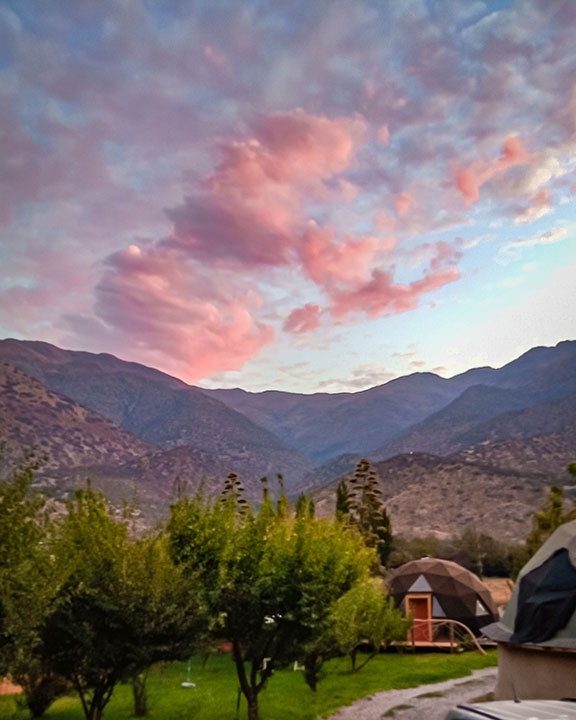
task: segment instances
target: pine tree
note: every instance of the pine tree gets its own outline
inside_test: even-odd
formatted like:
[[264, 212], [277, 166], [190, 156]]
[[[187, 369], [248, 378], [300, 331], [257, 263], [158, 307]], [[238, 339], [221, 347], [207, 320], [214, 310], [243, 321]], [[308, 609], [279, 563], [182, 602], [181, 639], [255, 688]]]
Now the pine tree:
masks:
[[342, 480], [337, 487], [336, 502], [336, 517], [338, 520], [342, 520], [350, 514], [350, 495], [348, 486], [345, 480]]
[[336, 504], [336, 513], [339, 518], [348, 517], [351, 523], [355, 525], [364, 537], [367, 545], [376, 549], [382, 565], [386, 565], [392, 550], [393, 540], [390, 518], [381, 499], [377, 475], [367, 459], [362, 459], [358, 464], [349, 485], [344, 480], [338, 485]]

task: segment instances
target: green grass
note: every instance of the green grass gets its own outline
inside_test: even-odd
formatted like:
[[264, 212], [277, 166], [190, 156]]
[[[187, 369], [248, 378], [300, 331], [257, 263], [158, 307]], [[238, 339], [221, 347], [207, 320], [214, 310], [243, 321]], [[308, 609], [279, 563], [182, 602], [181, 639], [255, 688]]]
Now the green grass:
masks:
[[[497, 664], [496, 651], [491, 651], [487, 656], [471, 653], [456, 655], [426, 654], [380, 654], [356, 675], [349, 674], [349, 661], [341, 657], [326, 664], [325, 676], [320, 682], [317, 693], [312, 693], [305, 684], [302, 672], [289, 669], [276, 672], [260, 696], [261, 720], [310, 720], [330, 714], [338, 708], [377, 691], [405, 688], [466, 676], [473, 670]], [[166, 667], [155, 668], [150, 675], [148, 683], [149, 705], [149, 720], [235, 720], [238, 683], [230, 656], [216, 656], [209, 659], [205, 670], [195, 658], [192, 662], [192, 680], [198, 684], [196, 688], [181, 688], [180, 683], [186, 680], [186, 663], [175, 663]], [[126, 686], [118, 686], [104, 714], [104, 720], [126, 720], [132, 717], [131, 689]], [[74, 697], [66, 697], [57, 701], [46, 713], [45, 720], [82, 720], [83, 716], [79, 700]], [[14, 697], [0, 697], [0, 720], [27, 719], [27, 712], [17, 711]], [[241, 698], [240, 720], [247, 718], [246, 702]]]

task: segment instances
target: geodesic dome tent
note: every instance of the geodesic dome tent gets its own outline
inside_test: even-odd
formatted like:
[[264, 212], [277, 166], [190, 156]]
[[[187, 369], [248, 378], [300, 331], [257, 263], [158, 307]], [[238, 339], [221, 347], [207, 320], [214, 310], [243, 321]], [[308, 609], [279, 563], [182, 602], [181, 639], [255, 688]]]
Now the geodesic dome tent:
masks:
[[576, 648], [576, 520], [560, 526], [520, 571], [511, 599], [501, 621], [487, 627], [485, 632], [494, 640], [516, 644], [529, 643], [545, 647]]
[[499, 666], [496, 694], [497, 699], [519, 698], [526, 699], [557, 699], [576, 696], [576, 686], [574, 680], [576, 676], [576, 520], [560, 526], [520, 571], [512, 596], [502, 619], [483, 628], [483, 632], [490, 638], [498, 642]]
[[394, 572], [388, 584], [390, 593], [398, 607], [402, 607], [406, 613], [413, 615], [415, 620], [419, 620], [422, 629], [419, 633], [421, 640], [425, 640], [425, 627], [422, 620], [455, 620], [464, 624], [477, 636], [481, 634], [480, 628], [485, 625], [498, 619], [498, 613], [489, 590], [476, 575], [454, 562], [432, 558], [425, 558], [406, 563]]

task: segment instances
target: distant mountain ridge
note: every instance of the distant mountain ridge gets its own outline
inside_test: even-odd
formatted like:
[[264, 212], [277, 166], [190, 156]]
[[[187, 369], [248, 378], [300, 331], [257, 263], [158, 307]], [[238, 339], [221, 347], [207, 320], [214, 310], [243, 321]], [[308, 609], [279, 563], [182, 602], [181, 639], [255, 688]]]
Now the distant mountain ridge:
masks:
[[[445, 423], [450, 432], [456, 431], [455, 422], [471, 427], [502, 412], [518, 409], [566, 394], [570, 389], [559, 390], [559, 383], [551, 382], [559, 392], [546, 394], [542, 389], [539, 396], [533, 387], [528, 399], [515, 391], [531, 382], [543, 382], [547, 371], [555, 365], [564, 367], [570, 382], [574, 382], [573, 371], [576, 367], [576, 341], [563, 341], [553, 348], [533, 348], [515, 360], [498, 369], [484, 367], [470, 370], [446, 380], [432, 373], [417, 373], [395, 379], [383, 385], [355, 393], [321, 394], [305, 395], [275, 391], [252, 393], [237, 389], [203, 391], [271, 430], [287, 443], [312, 457], [318, 463], [326, 463], [343, 454], [370, 455], [379, 459], [404, 452], [420, 451], [444, 454], [433, 440], [420, 447], [416, 435], [438, 414], [441, 425], [444, 411], [454, 402], [456, 410], [462, 405], [462, 413], [448, 411]], [[494, 401], [502, 405], [495, 413]]]
[[249, 419], [215, 399], [207, 396], [199, 389], [154, 369], [134, 363], [128, 363], [112, 356], [64, 350], [43, 342], [5, 340], [0, 342], [0, 361], [9, 362], [50, 389], [107, 418], [118, 426], [161, 450], [185, 447], [193, 456], [196, 449], [214, 457], [212, 467], [220, 469], [220, 462], [230, 461], [229, 472], [233, 470], [243, 475], [249, 492], [254, 496], [259, 490], [259, 479], [263, 474], [285, 473], [287, 487], [298, 482], [314, 466], [307, 457], [287, 446], [269, 430], [258, 426]]
[[[320, 511], [330, 509], [337, 480], [351, 472], [362, 455], [378, 464], [395, 529], [454, 533], [469, 520], [469, 507], [476, 506], [476, 522], [490, 524], [490, 507], [495, 501], [507, 506], [500, 532], [519, 536], [550, 482], [565, 482], [565, 464], [576, 460], [576, 341], [565, 341], [552, 348], [534, 348], [501, 368], [475, 368], [447, 380], [431, 373], [416, 373], [361, 392], [305, 395], [275, 391], [251, 393], [241, 390], [207, 390], [191, 386], [160, 371], [108, 355], [60, 349], [46, 342], [0, 340], [0, 440], [8, 438], [11, 456], [34, 443], [51, 458], [40, 479], [52, 488], [66, 491], [89, 476], [118, 503], [124, 497], [135, 498], [147, 514], [156, 517], [165, 513], [177, 486], [183, 483], [193, 490], [203, 483], [206, 493], [218, 493], [228, 472], [238, 472], [250, 498], [260, 497], [260, 477], [283, 473], [289, 494], [314, 490]], [[468, 495], [472, 506], [461, 506]]]
[[[525, 384], [510, 387], [479, 385], [471, 386], [449, 404], [423, 421], [409, 428], [370, 454], [376, 459], [382, 459], [406, 452], [431, 452], [441, 455], [447, 455], [496, 437], [503, 439], [515, 434], [509, 418], [527, 418], [525, 411], [545, 405], [548, 422], [552, 422], [552, 416], [556, 415], [555, 427], [561, 427], [567, 418], [566, 413], [573, 404], [576, 391], [576, 346], [571, 354], [562, 353], [561, 358], [543, 367], [539, 361], [533, 368], [530, 375], [526, 370], [525, 363], [517, 377], [521, 381], [528, 379]], [[541, 434], [546, 428], [541, 424], [525, 431], [524, 436]], [[565, 400], [561, 407], [553, 404]], [[505, 366], [506, 374], [510, 375], [509, 366]]]

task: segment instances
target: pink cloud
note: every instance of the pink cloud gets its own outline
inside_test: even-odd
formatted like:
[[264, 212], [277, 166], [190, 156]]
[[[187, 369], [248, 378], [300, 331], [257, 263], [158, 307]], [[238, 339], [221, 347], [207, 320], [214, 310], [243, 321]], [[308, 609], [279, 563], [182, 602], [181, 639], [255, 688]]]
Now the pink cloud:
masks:
[[397, 219], [392, 216], [388, 215], [385, 211], [380, 211], [375, 215], [374, 220], [374, 227], [378, 230], [385, 233], [389, 232], [393, 232], [395, 228], [397, 223]]
[[438, 271], [449, 266], [454, 266], [461, 258], [463, 253], [445, 241], [439, 241], [431, 246], [433, 251], [430, 261], [430, 268], [434, 271]]
[[417, 308], [421, 295], [430, 292], [459, 279], [460, 275], [459, 270], [455, 267], [451, 267], [426, 275], [418, 280], [408, 284], [395, 283], [392, 272], [377, 269], [372, 272], [371, 279], [366, 283], [349, 291], [340, 291], [333, 294], [332, 316], [340, 320], [353, 312], [360, 312], [374, 318], [413, 310]]
[[[273, 328], [257, 320], [263, 300], [253, 288], [257, 282], [255, 274], [302, 262], [309, 265], [311, 275], [317, 274], [318, 283], [356, 278], [364, 274], [380, 243], [376, 238], [344, 237], [340, 243], [317, 229], [318, 239], [308, 238], [306, 204], [309, 200], [330, 201], [352, 200], [357, 192], [355, 185], [338, 176], [349, 167], [366, 128], [359, 118], [330, 119], [296, 110], [259, 119], [251, 139], [221, 145], [221, 162], [201, 186], [200, 192], [167, 214], [174, 226], [172, 235], [144, 249], [134, 245], [109, 257], [106, 270], [96, 289], [96, 313], [116, 343], [129, 347], [136, 342], [142, 351], [159, 352], [179, 363], [186, 378], [193, 381], [212, 373], [238, 369], [273, 339]], [[307, 332], [320, 325], [320, 307], [310, 304], [292, 313], [284, 325], [289, 332]]]
[[501, 173], [514, 166], [529, 164], [533, 158], [533, 154], [526, 151], [519, 137], [510, 136], [506, 138], [501, 156], [495, 160], [488, 163], [477, 162], [459, 171], [456, 176], [456, 184], [463, 196], [468, 206], [479, 200], [479, 190], [481, 186], [497, 174]]
[[286, 332], [301, 334], [315, 330], [320, 326], [321, 322], [320, 315], [321, 315], [319, 306], [308, 302], [305, 306], [293, 310], [284, 323], [283, 327]]
[[[290, 265], [298, 267], [325, 293], [330, 314], [339, 320], [353, 311], [373, 317], [416, 308], [421, 295], [459, 277], [456, 269], [445, 265], [455, 264], [460, 255], [446, 243], [437, 243], [429, 255], [429, 267], [424, 277], [410, 284], [394, 283], [393, 273], [373, 268], [375, 262], [394, 247], [395, 239], [352, 233], [337, 234], [332, 226], [321, 226], [307, 218], [307, 202], [352, 201], [357, 188], [339, 175], [351, 166], [366, 128], [359, 118], [330, 119], [296, 110], [259, 119], [251, 140], [225, 143], [221, 148], [221, 162], [202, 184], [200, 192], [166, 213], [175, 225], [171, 236], [145, 249], [133, 246], [108, 258], [106, 271], [97, 288], [96, 313], [118, 343], [138, 345], [176, 360], [187, 378], [195, 380], [215, 372], [238, 369], [273, 339], [273, 328], [257, 320], [263, 299], [252, 288], [262, 275]], [[322, 311], [318, 304], [309, 303], [292, 311], [284, 323], [284, 331], [299, 334], [318, 329]], [[397, 213], [404, 215], [416, 204], [412, 196], [403, 192], [395, 197]], [[375, 224], [393, 226], [395, 219], [379, 214]]]
[[332, 120], [322, 116], [308, 115], [299, 109], [292, 112], [278, 113], [262, 119], [257, 125], [254, 139], [242, 142], [230, 142], [221, 148], [222, 160], [215, 173], [204, 182], [204, 193], [187, 199], [184, 205], [166, 212], [174, 224], [174, 238], [170, 241], [184, 248], [196, 258], [233, 260], [241, 263], [278, 266], [289, 263], [291, 252], [298, 243], [306, 218], [304, 205], [309, 200], [352, 199], [357, 191], [351, 183], [343, 181], [335, 189], [327, 183], [348, 168], [354, 157], [355, 150], [364, 135], [365, 125], [361, 119], [340, 118]]
[[252, 290], [244, 289], [236, 292], [220, 278], [202, 276], [186, 256], [178, 250], [160, 247], [143, 250], [134, 245], [108, 258], [108, 269], [97, 289], [96, 313], [107, 327], [108, 339], [121, 348], [138, 347], [142, 353], [159, 353], [176, 366], [181, 377], [193, 382], [213, 372], [236, 370], [274, 339], [273, 328], [256, 320], [254, 316], [261, 304], [261, 297]]
[[228, 67], [228, 63], [224, 54], [216, 48], [210, 45], [206, 45], [203, 50], [205, 57], [213, 63], [218, 66], [224, 67]]
[[334, 229], [330, 227], [321, 228], [314, 224], [305, 232], [301, 252], [301, 258], [304, 269], [310, 278], [319, 286], [330, 287], [337, 283], [346, 282], [356, 282], [362, 279], [367, 273], [372, 262], [379, 251], [392, 249], [394, 242], [393, 238], [383, 241], [375, 237], [345, 235], [341, 242], [337, 242]]
[[330, 288], [331, 312], [333, 317], [342, 320], [352, 313], [361, 313], [371, 317], [379, 317], [416, 309], [422, 296], [458, 279], [460, 275], [457, 265], [463, 253], [445, 241], [425, 245], [425, 255], [428, 265], [423, 277], [410, 283], [395, 283], [393, 271], [377, 268], [372, 270], [368, 278]]
[[385, 145], [388, 145], [390, 140], [390, 134], [389, 129], [387, 124], [382, 124], [379, 128], [377, 134], [377, 138], [379, 142]]
[[405, 216], [416, 204], [415, 199], [408, 193], [400, 193], [395, 196], [394, 201], [397, 214], [401, 217]]

